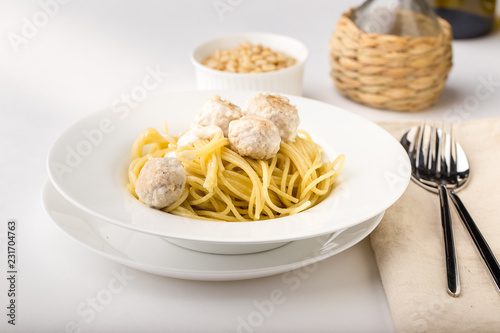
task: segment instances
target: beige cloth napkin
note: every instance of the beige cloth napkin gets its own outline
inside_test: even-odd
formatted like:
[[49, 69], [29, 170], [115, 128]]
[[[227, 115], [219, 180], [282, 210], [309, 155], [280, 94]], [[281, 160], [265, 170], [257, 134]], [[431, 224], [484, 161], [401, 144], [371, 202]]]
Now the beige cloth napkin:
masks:
[[[411, 181], [405, 193], [393, 206], [388, 209], [382, 221], [370, 237], [395, 326], [398, 332], [500, 332], [500, 295], [472, 240], [453, 207], [451, 207], [462, 294], [457, 298], [453, 298], [447, 294], [443, 236], [440, 217], [439, 199], [437, 195], [423, 189]], [[471, 178], [467, 186], [458, 193], [473, 218], [498, 259], [500, 259], [500, 118], [459, 123], [455, 125], [456, 138], [467, 154], [471, 168]], [[404, 123], [381, 123], [380, 125], [392, 134], [399, 140], [407, 129], [419, 123], [413, 122]]]

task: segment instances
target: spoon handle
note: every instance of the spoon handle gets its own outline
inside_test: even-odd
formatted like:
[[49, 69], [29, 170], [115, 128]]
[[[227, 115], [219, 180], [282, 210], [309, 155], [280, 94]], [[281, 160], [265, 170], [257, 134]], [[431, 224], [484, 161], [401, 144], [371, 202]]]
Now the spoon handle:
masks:
[[460, 293], [460, 285], [458, 268], [455, 248], [454, 241], [453, 230], [448, 198], [448, 191], [445, 185], [439, 185], [439, 192], [441, 212], [441, 217], [444, 239], [446, 261], [448, 292], [452, 297], [458, 297]]
[[500, 292], [500, 266], [494, 254], [490, 248], [476, 224], [468, 212], [466, 208], [460, 198], [451, 190], [450, 196], [463, 222], [475, 244], [493, 279], [499, 292]]

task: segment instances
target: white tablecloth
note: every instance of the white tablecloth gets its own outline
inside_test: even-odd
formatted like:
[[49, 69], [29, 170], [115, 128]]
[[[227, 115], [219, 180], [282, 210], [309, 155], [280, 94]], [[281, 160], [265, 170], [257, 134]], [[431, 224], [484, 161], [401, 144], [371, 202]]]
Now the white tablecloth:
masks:
[[[304, 96], [337, 105], [374, 121], [420, 119], [459, 121], [497, 116], [500, 103], [500, 35], [498, 31], [482, 38], [454, 42], [454, 66], [444, 93], [439, 102], [429, 110], [417, 113], [402, 113], [377, 110], [356, 104], [342, 97], [334, 87], [328, 73], [328, 40], [340, 14], [360, 1], [245, 1], [241, 0], [181, 1], [116, 1], [42, 0], [38, 1], [4, 1], [0, 6], [0, 173], [1, 177], [0, 202], [0, 267], [8, 279], [7, 254], [8, 233], [7, 220], [16, 219], [17, 264], [16, 309], [15, 327], [8, 323], [9, 281], [5, 278], [0, 279], [0, 331], [17, 332], [390, 332], [394, 329], [372, 250], [367, 240], [340, 254], [321, 262], [313, 273], [295, 272], [298, 283], [291, 284], [281, 275], [235, 282], [199, 282], [160, 277], [122, 266], [89, 251], [61, 233], [44, 213], [40, 201], [41, 188], [47, 178], [45, 163], [48, 149], [61, 132], [85, 115], [104, 108], [119, 100], [141, 81], [151, 69], [164, 73], [154, 92], [197, 89], [188, 53], [199, 43], [216, 36], [237, 32], [260, 31], [286, 34], [301, 40], [309, 47], [310, 55], [305, 74]], [[97, 295], [117, 281], [117, 275], [121, 276], [122, 289], [104, 302], [95, 302]], [[258, 306], [270, 298], [274, 289], [282, 292], [282, 301], [267, 312]]]

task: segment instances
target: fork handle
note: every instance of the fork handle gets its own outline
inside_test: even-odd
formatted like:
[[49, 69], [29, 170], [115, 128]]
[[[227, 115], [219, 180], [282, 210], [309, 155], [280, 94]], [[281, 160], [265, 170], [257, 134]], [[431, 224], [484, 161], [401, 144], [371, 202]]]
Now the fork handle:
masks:
[[441, 217], [444, 239], [446, 261], [448, 292], [452, 297], [458, 297], [460, 293], [460, 285], [458, 268], [453, 234], [453, 230], [448, 198], [448, 191], [445, 185], [439, 185], [439, 192], [441, 212]]
[[500, 291], [500, 266], [494, 254], [490, 248], [476, 224], [468, 212], [462, 201], [454, 191], [450, 191], [450, 196], [464, 224], [475, 244], [492, 277], [497, 287], [498, 291]]

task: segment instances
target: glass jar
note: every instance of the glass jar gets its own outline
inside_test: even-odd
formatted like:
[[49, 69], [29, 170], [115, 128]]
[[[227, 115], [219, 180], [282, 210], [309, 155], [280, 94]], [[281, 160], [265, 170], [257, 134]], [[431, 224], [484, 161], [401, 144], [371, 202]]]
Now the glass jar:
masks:
[[360, 6], [355, 9], [351, 14], [350, 19], [362, 30], [369, 33], [375, 33], [389, 35], [417, 37], [435, 37], [441, 33], [441, 28], [433, 11], [426, 0], [367, 0]]

